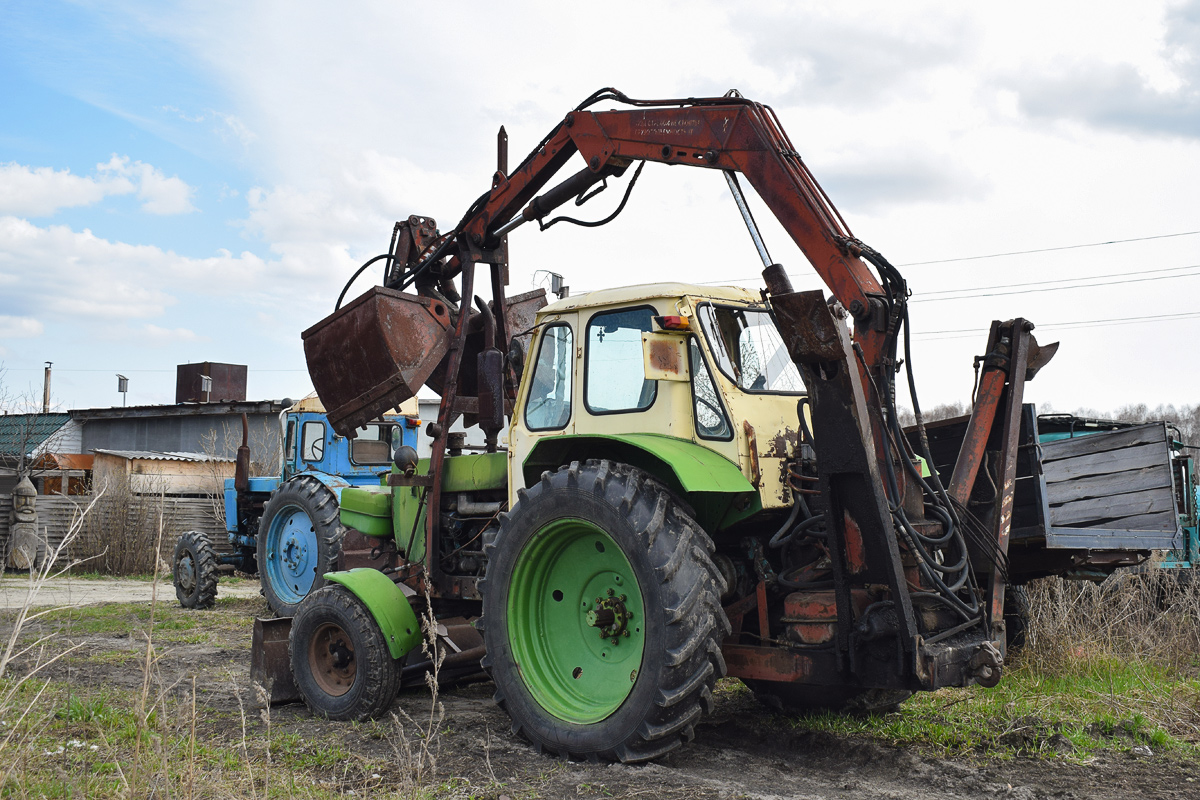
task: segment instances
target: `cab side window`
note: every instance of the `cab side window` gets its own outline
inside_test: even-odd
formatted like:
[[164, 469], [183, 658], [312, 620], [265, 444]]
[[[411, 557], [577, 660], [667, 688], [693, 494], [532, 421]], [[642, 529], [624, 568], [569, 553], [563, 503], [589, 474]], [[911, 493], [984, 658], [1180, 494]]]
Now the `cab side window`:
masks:
[[572, 329], [564, 323], [546, 327], [541, 337], [538, 355], [531, 381], [531, 386], [525, 410], [525, 424], [531, 430], [553, 430], [565, 427], [571, 416], [572, 377], [574, 361]]
[[654, 309], [646, 307], [632, 309], [597, 314], [592, 317], [587, 326], [587, 339], [585, 400], [588, 410], [595, 414], [637, 411], [645, 410], [653, 404], [657, 391], [657, 381], [644, 379], [642, 332], [651, 332]]
[[693, 394], [694, 416], [697, 433], [701, 438], [727, 440], [732, 437], [732, 430], [712, 379], [706, 362], [698, 344], [696, 337], [692, 335], [689, 339], [689, 355]]
[[316, 420], [303, 423], [301, 439], [301, 458], [305, 461], [319, 461], [323, 458], [325, 441], [325, 424]]
[[393, 432], [398, 427], [394, 425], [375, 423], [370, 423], [357, 429], [350, 443], [350, 458], [353, 463], [361, 465], [381, 465], [390, 463], [392, 451]]

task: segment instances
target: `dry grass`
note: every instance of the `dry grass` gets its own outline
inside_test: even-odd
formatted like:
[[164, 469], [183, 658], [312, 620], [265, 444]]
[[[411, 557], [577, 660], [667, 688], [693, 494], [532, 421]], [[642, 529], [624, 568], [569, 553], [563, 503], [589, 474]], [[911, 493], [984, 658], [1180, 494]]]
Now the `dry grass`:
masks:
[[1120, 572], [1100, 584], [1067, 581], [1055, 578], [1036, 581], [1028, 586], [1030, 604], [1029, 645], [1022, 657], [1029, 665], [1045, 672], [1069, 675], [1087, 669], [1093, 662], [1112, 660], [1144, 662], [1170, 672], [1191, 677], [1200, 676], [1200, 583], [1193, 581], [1191, 572], [1154, 569], [1142, 573]]
[[[29, 596], [23, 608], [4, 614], [0, 656], [0, 797], [326, 798], [346, 795], [413, 798], [475, 796], [478, 789], [465, 779], [443, 775], [437, 767], [445, 712], [438, 698], [436, 677], [443, 655], [436, 645], [436, 620], [429, 614], [423, 621], [426, 634], [425, 652], [434, 665], [428, 711], [410, 714], [399, 705], [390, 720], [346, 727], [347, 737], [310, 737], [312, 722], [288, 714], [289, 723], [281, 727], [266, 708], [257, 711], [253, 690], [228, 677], [234, 709], [217, 710], [202, 701], [220, 674], [179, 674], [178, 663], [165, 658], [179, 641], [180, 626], [221, 628], [214, 638], [236, 634], [227, 629], [230, 621], [173, 607], [168, 573], [151, 569], [156, 592], [149, 608], [117, 605], [70, 609], [36, 608], [33, 601], [45, 580], [76, 565], [75, 561], [53, 574], [51, 564], [68, 561], [101, 506], [99, 499], [81, 513], [59, 549], [30, 578]], [[114, 653], [92, 650], [89, 640], [114, 635], [129, 636], [131, 648], [120, 650], [120, 663], [134, 673], [120, 685], [72, 680], [72, 670], [93, 670]], [[154, 539], [145, 547], [151, 555], [161, 549], [165, 522], [161, 514], [153, 523]], [[349, 740], [378, 740], [388, 752], [356, 752]], [[236, 615], [240, 633], [248, 638], [251, 616], [242, 611]]]

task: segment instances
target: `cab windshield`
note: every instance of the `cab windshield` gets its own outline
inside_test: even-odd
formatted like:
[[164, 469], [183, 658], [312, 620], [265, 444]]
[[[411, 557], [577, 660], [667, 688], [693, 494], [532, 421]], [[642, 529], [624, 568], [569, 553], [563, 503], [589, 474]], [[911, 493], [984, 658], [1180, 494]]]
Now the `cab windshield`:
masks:
[[799, 373], [788, 353], [769, 313], [765, 310], [740, 307], [720, 306], [706, 303], [699, 306], [697, 312], [703, 332], [708, 342], [719, 370], [744, 391], [768, 393], [803, 393], [805, 388]]

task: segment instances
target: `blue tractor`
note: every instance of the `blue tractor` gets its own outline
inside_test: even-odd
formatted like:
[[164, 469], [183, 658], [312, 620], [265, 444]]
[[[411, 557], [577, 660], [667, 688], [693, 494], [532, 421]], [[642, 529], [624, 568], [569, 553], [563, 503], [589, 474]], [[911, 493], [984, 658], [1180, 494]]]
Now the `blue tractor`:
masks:
[[[243, 442], [237, 453], [235, 477], [224, 482], [225, 523], [232, 554], [218, 555], [207, 532], [187, 531], [175, 546], [173, 574], [177, 597], [183, 608], [209, 608], [216, 600], [218, 566], [225, 564], [243, 572], [258, 573], [268, 605], [277, 616], [291, 616], [303, 597], [325, 584], [324, 574], [346, 567], [344, 550], [356, 544], [346, 541], [347, 530], [338, 519], [341, 493], [346, 487], [376, 485], [391, 471], [393, 451], [401, 445], [415, 446], [419, 424], [414, 403], [410, 413], [387, 414], [358, 428], [350, 438], [335, 434], [319, 401], [314, 396], [291, 406], [284, 414], [282, 476], [250, 477], [247, 426], [243, 417]], [[370, 554], [354, 560], [370, 562]]]

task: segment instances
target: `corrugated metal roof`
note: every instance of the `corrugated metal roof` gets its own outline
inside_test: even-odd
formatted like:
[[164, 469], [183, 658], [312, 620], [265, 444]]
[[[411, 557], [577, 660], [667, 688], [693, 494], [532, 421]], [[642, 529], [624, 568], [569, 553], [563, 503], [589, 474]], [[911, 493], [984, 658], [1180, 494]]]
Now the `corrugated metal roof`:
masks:
[[146, 451], [135, 451], [96, 449], [93, 453], [111, 455], [131, 460], [181, 461], [202, 462], [214, 462], [231, 463], [235, 461], [234, 457], [214, 456], [203, 453]]
[[11, 456], [19, 456], [22, 448], [27, 455], [65, 424], [70, 416], [65, 413], [51, 413], [49, 414], [14, 414], [0, 415], [0, 455]]
[[43, 453], [34, 460], [33, 468], [48, 470], [60, 469], [65, 470], [92, 470], [94, 459], [93, 454], [49, 453]]

